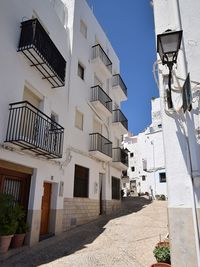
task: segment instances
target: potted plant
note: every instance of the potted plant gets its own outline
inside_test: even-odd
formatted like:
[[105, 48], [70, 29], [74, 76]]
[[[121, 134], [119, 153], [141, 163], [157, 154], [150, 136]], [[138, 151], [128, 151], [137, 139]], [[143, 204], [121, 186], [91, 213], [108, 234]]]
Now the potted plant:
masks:
[[4, 253], [8, 250], [11, 240], [12, 237], [16, 231], [18, 223], [17, 220], [17, 212], [18, 205], [16, 204], [13, 196], [4, 194], [0, 194], [0, 253]]
[[28, 225], [25, 221], [24, 218], [21, 218], [18, 222], [18, 226], [16, 232], [13, 237], [11, 243], [11, 247], [13, 248], [17, 248], [22, 246], [25, 238], [25, 236], [29, 229]]
[[154, 257], [155, 257], [157, 261], [158, 262], [153, 264], [149, 267], [169, 267], [171, 262], [170, 255], [170, 249], [169, 242], [163, 241], [165, 242], [159, 242], [155, 247], [153, 251]]

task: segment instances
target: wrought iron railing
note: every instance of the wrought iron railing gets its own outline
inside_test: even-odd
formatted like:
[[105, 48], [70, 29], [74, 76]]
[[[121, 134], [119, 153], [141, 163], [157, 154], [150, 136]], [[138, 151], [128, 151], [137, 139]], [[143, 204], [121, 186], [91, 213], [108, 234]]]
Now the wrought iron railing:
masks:
[[65, 74], [66, 62], [65, 60], [51, 39], [48, 34], [37, 19], [30, 19], [32, 20], [25, 21], [21, 23], [21, 32], [18, 50], [19, 51], [23, 52], [25, 56], [29, 59], [32, 64], [31, 66], [35, 67], [39, 70], [43, 77], [43, 79], [47, 79], [51, 83], [53, 87], [57, 87], [64, 86], [65, 82]]
[[124, 114], [122, 113], [120, 109], [115, 109], [117, 110], [113, 110], [113, 123], [118, 122], [119, 122], [124, 126], [127, 131], [128, 129], [128, 121]]
[[121, 178], [128, 178], [128, 174], [127, 170], [122, 170]]
[[115, 148], [112, 149], [113, 160], [111, 161], [116, 162], [120, 162], [127, 166], [128, 166], [128, 155], [126, 151], [125, 153], [125, 150], [119, 147]]
[[90, 135], [90, 151], [98, 151], [110, 157], [112, 157], [112, 142], [110, 141], [99, 133], [93, 133], [91, 134]]
[[112, 63], [111, 61], [103, 49], [100, 44], [96, 44], [98, 45], [94, 45], [92, 48], [92, 59], [98, 58], [99, 57], [110, 72], [112, 73]]
[[31, 150], [39, 155], [42, 155], [48, 158], [58, 158], [62, 157], [62, 153], [64, 132], [64, 128], [50, 118], [27, 101], [18, 102], [10, 104], [10, 108], [6, 139], [5, 142], [10, 142], [20, 146], [23, 149]]
[[97, 86], [95, 86], [91, 87], [91, 102], [96, 101], [100, 101], [112, 114], [112, 100], [104, 91], [98, 84]]
[[113, 87], [118, 86], [120, 86], [126, 96], [127, 96], [127, 88], [120, 75], [118, 74], [114, 74], [116, 75], [113, 75], [112, 85]]

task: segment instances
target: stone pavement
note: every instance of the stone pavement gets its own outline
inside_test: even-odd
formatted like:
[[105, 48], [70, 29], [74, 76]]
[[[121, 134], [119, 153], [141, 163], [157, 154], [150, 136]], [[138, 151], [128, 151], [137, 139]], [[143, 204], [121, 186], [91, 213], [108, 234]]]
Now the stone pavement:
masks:
[[151, 263], [155, 262], [152, 252], [155, 245], [159, 240], [160, 234], [163, 238], [167, 233], [167, 201], [155, 201], [151, 202], [147, 199], [143, 197], [130, 197], [124, 199], [122, 205], [123, 209], [116, 214], [111, 216], [101, 216], [98, 220], [79, 227], [55, 237], [45, 240], [34, 246], [26, 249], [18, 254], [9, 258], [0, 264], [1, 267], [27, 267], [31, 266], [60, 267], [98, 267], [102, 266], [109, 267], [146, 267]]

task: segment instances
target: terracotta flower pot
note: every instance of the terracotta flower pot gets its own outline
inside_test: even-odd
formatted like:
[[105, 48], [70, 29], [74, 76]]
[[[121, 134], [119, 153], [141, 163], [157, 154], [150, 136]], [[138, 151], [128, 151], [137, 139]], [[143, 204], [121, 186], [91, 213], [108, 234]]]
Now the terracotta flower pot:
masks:
[[170, 246], [169, 241], [161, 241], [157, 243], [156, 246], [159, 247], [169, 247]]
[[0, 236], [0, 255], [1, 253], [5, 253], [7, 252], [11, 242], [11, 240], [13, 236], [14, 235], [9, 235], [5, 236]]
[[12, 239], [11, 243], [11, 247], [14, 248], [18, 248], [22, 246], [25, 238], [25, 233], [21, 234], [15, 234]]
[[166, 263], [160, 263], [162, 262], [158, 263], [160, 262], [156, 263], [155, 263], [149, 266], [150, 267], [171, 267], [171, 265]]

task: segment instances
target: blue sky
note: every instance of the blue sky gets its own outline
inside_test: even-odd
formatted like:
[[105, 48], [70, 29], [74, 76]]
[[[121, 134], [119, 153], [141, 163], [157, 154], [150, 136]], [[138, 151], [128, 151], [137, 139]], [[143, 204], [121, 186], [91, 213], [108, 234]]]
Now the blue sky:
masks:
[[129, 122], [129, 130], [135, 134], [137, 134], [142, 131], [151, 123], [151, 97], [159, 95], [153, 77], [152, 66], [156, 58], [156, 54], [154, 30], [153, 11], [149, 0], [88, 0], [89, 5], [93, 7], [94, 14], [104, 30], [120, 60], [121, 75], [128, 89], [128, 100], [122, 104], [122, 110]]

